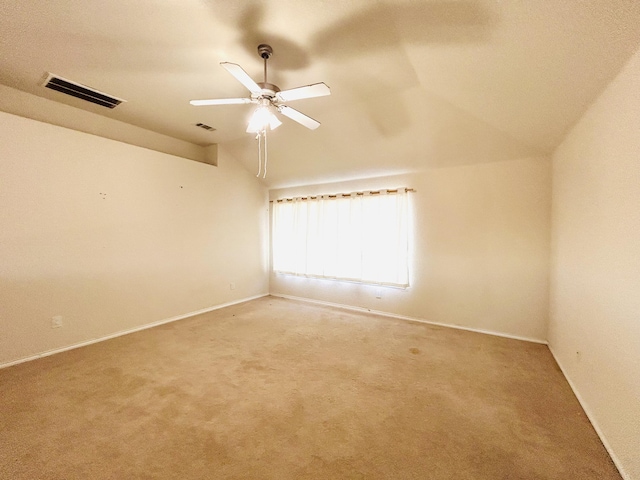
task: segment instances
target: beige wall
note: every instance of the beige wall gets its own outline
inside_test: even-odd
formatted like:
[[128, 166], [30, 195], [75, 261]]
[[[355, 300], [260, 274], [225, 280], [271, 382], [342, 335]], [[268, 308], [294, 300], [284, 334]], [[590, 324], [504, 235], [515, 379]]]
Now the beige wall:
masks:
[[[266, 249], [268, 226], [267, 191], [221, 148], [217, 167], [0, 112], [0, 364], [207, 308], [268, 292], [267, 256]], [[64, 327], [51, 329], [51, 317], [61, 314]]]
[[434, 169], [418, 174], [325, 185], [271, 190], [270, 199], [313, 193], [331, 193], [403, 186], [416, 188], [417, 192], [413, 194], [415, 239], [411, 275], [411, 285], [408, 289], [382, 288], [382, 298], [376, 299], [376, 287], [357, 284], [271, 274], [270, 293], [359, 307], [435, 322], [544, 341], [546, 337], [548, 306], [548, 277], [550, 210], [550, 162], [543, 158], [532, 158], [485, 164]]
[[640, 50], [573, 129], [553, 156], [552, 233], [552, 280], [549, 342], [553, 352], [618, 464], [629, 478], [640, 479]]

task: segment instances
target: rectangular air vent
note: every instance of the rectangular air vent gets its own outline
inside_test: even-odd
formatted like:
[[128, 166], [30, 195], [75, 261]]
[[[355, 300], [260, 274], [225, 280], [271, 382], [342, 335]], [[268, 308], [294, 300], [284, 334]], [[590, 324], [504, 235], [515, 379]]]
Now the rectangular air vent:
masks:
[[69, 80], [58, 76], [54, 74], [48, 73], [43, 85], [47, 88], [99, 105], [112, 109], [126, 100], [121, 99]]
[[214, 131], [215, 129], [215, 128], [210, 126], [203, 123], [197, 123], [196, 126], [204, 129], [210, 131]]

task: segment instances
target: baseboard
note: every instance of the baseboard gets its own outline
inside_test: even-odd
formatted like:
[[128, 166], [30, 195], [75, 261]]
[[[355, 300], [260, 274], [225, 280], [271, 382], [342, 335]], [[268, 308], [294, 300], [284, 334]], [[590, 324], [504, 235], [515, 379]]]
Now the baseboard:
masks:
[[388, 312], [374, 310], [366, 308], [328, 302], [301, 297], [292, 296], [288, 295], [271, 293], [271, 296], [328, 306], [354, 311], [363, 312], [413, 322], [421, 323], [455, 329], [501, 337], [523, 341], [546, 345], [549, 343], [545, 340], [537, 339], [498, 332], [494, 331], [461, 326], [431, 321], [419, 318], [400, 315]]
[[556, 363], [559, 367], [577, 399], [590, 422], [619, 472], [624, 480], [631, 480], [631, 478], [626, 472], [619, 459], [614, 452], [597, 422], [593, 413], [580, 394], [575, 385], [568, 375], [567, 372], [559, 360], [549, 343], [548, 347]]
[[267, 296], [269, 294], [260, 294], [260, 295], [249, 297], [234, 301], [195, 311], [146, 324], [130, 329], [125, 330], [94, 339], [47, 351], [5, 363], [0, 364], [0, 369], [5, 368], [34, 360], [59, 353], [97, 343], [143, 330], [184, 319], [227, 307]]

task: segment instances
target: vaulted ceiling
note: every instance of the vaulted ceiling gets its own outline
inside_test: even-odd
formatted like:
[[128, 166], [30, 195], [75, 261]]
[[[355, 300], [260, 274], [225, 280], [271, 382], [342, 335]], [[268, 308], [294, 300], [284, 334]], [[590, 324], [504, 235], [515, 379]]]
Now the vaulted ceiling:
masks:
[[[199, 145], [219, 144], [252, 171], [257, 171], [257, 141], [244, 130], [253, 105], [193, 107], [190, 99], [244, 96], [249, 92], [218, 64], [224, 61], [240, 64], [256, 81], [262, 80], [262, 64], [256, 45], [268, 42], [275, 51], [269, 63], [269, 81], [284, 89], [323, 81], [331, 87], [332, 96], [296, 101], [294, 107], [323, 123], [313, 132], [283, 117], [283, 126], [269, 134], [269, 170], [264, 183], [271, 188], [416, 171], [427, 168], [506, 160], [549, 153], [640, 45], [640, 3], [636, 0], [543, 0], [521, 1], [489, 0], [430, 1], [422, 0], [265, 0], [260, 2], [217, 0], [109, 0], [0, 0], [0, 84]], [[46, 71], [128, 100], [111, 111], [41, 87]], [[211, 133], [193, 126], [200, 121], [216, 129]]]

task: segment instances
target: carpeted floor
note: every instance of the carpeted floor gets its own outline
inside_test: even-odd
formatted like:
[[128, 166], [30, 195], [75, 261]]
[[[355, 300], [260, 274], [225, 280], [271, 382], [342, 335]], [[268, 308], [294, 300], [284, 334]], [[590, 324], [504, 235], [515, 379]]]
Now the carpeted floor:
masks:
[[620, 477], [546, 346], [296, 302], [272, 297], [264, 298], [9, 368], [0, 371], [0, 479], [512, 479], [616, 479]]

